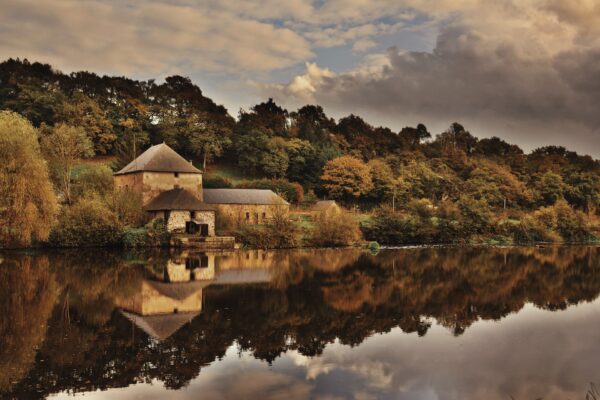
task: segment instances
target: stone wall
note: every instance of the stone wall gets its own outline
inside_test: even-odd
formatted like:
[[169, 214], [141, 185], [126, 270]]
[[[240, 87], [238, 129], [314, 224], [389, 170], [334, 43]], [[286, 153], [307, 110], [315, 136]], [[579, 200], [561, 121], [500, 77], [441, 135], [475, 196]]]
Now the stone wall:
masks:
[[208, 225], [208, 236], [215, 236], [215, 211], [196, 211], [194, 220], [199, 223]]
[[186, 222], [191, 220], [189, 211], [178, 211], [174, 210], [169, 212], [169, 219], [167, 222], [167, 230], [170, 232], [177, 232], [181, 233], [185, 232]]
[[[186, 228], [186, 222], [187, 222], [192, 220], [190, 211], [174, 211], [169, 211], [169, 219], [167, 222], [167, 231], [174, 233], [184, 233]], [[198, 223], [208, 225], [208, 236], [215, 236], [215, 211], [195, 211], [194, 220]], [[154, 218], [164, 218], [164, 211], [157, 211], [152, 214]]]
[[263, 205], [241, 204], [217, 204], [218, 212], [217, 218], [222, 217], [230, 219], [233, 223], [262, 224], [269, 222], [277, 212], [281, 212], [286, 216], [289, 212], [289, 205]]
[[143, 204], [146, 205], [154, 198], [163, 192], [171, 190], [177, 187], [186, 189], [197, 195], [202, 200], [202, 174], [186, 173], [146, 172], [137, 172], [128, 174], [115, 176], [115, 184], [117, 189], [129, 188], [137, 192], [142, 194]]

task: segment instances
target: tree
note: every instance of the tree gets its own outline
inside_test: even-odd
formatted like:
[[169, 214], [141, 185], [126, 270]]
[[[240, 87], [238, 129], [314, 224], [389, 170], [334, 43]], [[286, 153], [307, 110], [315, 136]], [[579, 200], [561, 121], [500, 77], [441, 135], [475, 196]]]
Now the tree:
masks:
[[499, 207], [509, 207], [513, 208], [521, 206], [526, 206], [530, 204], [533, 197], [525, 184], [521, 181], [505, 167], [488, 160], [478, 160], [477, 165], [471, 172], [469, 177], [465, 184], [465, 190], [475, 198], [485, 200], [489, 205]]
[[238, 165], [242, 168], [252, 173], [259, 173], [271, 177], [280, 178], [285, 176], [289, 163], [289, 159], [285, 147], [285, 141], [277, 140], [279, 138], [271, 138], [262, 132], [255, 130], [238, 138], [235, 145], [238, 161]]
[[205, 114], [200, 115], [194, 114], [188, 118], [187, 123], [191, 138], [191, 148], [195, 155], [203, 157], [203, 169], [205, 170], [208, 162], [212, 161], [217, 157], [221, 156], [226, 148], [231, 145], [231, 141], [229, 137], [231, 131], [226, 127], [219, 124], [212, 120]]
[[554, 205], [558, 200], [563, 198], [565, 187], [563, 180], [561, 176], [551, 171], [547, 171], [536, 180], [535, 187], [540, 201], [542, 205]]
[[352, 201], [369, 192], [373, 187], [372, 181], [369, 168], [363, 161], [351, 156], [342, 156], [329, 161], [325, 166], [321, 178], [324, 188], [332, 198], [347, 201]]
[[93, 145], [83, 129], [79, 127], [75, 127], [64, 124], [59, 124], [52, 129], [42, 140], [44, 151], [49, 162], [59, 188], [64, 196], [67, 203], [71, 204], [71, 186], [73, 169], [76, 164], [81, 158], [94, 156]]
[[105, 110], [101, 108], [97, 102], [93, 99], [80, 92], [76, 92], [63, 103], [62, 107], [58, 109], [57, 114], [55, 119], [57, 123], [62, 123], [83, 128], [93, 144], [95, 152], [99, 154], [106, 154], [112, 151], [117, 137], [112, 128], [112, 125], [106, 114]]
[[10, 247], [27, 246], [34, 241], [47, 239], [57, 211], [57, 201], [49, 177], [47, 165], [41, 154], [38, 138], [38, 132], [25, 118], [15, 113], [3, 111], [0, 114], [0, 246]]
[[370, 170], [371, 179], [373, 184], [373, 189], [368, 193], [368, 197], [379, 202], [387, 200], [393, 196], [396, 185], [396, 180], [395, 180], [391, 169], [387, 163], [379, 159], [375, 159], [368, 162], [368, 166]]

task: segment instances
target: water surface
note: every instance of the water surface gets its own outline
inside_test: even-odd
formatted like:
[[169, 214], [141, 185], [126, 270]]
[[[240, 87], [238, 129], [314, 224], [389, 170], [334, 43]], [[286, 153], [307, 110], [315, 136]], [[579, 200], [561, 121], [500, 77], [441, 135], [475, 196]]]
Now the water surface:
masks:
[[600, 380], [600, 247], [575, 246], [538, 248], [422, 248], [385, 250], [374, 256], [361, 250], [255, 251], [220, 254], [196, 254], [161, 251], [145, 253], [106, 252], [102, 250], [0, 255], [0, 398], [70, 398], [83, 395], [87, 398], [213, 399], [600, 399], [594, 387]]

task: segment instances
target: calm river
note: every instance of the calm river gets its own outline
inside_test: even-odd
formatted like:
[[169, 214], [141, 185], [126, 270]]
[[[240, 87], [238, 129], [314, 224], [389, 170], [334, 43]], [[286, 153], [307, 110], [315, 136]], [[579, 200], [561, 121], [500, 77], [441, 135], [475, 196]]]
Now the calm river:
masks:
[[69, 398], [83, 396], [87, 399], [455, 399], [600, 399], [600, 247], [567, 247], [523, 248], [412, 248], [381, 251], [377, 256], [361, 250], [253, 251], [219, 254], [153, 252], [131, 253], [96, 250], [41, 253], [0, 253], [0, 398]]

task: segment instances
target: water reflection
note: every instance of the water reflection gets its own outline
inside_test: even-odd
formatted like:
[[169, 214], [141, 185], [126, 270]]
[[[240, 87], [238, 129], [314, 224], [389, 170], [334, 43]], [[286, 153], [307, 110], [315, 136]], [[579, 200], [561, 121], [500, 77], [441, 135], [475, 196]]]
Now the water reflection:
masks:
[[[54, 253], [39, 255], [5, 254], [0, 269], [0, 396], [11, 398], [34, 398], [62, 392], [82, 392], [132, 386], [121, 397], [134, 396], [141, 384], [158, 380], [168, 389], [196, 388], [209, 398], [210, 391], [235, 398], [238, 389], [250, 398], [282, 393], [291, 398], [314, 398], [327, 395], [350, 398], [356, 394], [394, 398], [496, 398], [535, 398], [567, 398], [571, 390], [583, 399], [588, 385], [593, 379], [594, 363], [600, 350], [598, 302], [575, 307], [570, 306], [596, 299], [600, 291], [600, 247], [551, 247], [498, 249], [454, 248], [386, 250], [375, 256], [359, 250], [330, 250], [282, 252], [249, 251], [224, 254], [151, 252], [143, 254], [97, 253]], [[265, 361], [273, 366], [270, 370], [260, 367]], [[225, 376], [231, 384], [219, 387]], [[545, 313], [541, 311], [567, 310], [563, 313]], [[495, 385], [495, 391], [479, 392]]]

